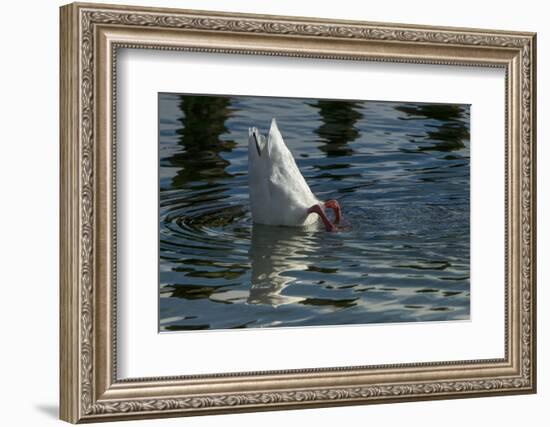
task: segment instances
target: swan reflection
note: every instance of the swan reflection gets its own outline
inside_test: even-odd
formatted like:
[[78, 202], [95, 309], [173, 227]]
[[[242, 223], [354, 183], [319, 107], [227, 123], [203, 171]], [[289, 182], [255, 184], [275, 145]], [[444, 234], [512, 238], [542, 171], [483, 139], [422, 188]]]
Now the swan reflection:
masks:
[[283, 227], [277, 227], [254, 224], [252, 231], [252, 239], [250, 251], [251, 269], [251, 284], [249, 296], [247, 300], [248, 304], [267, 304], [275, 307], [286, 304], [302, 301], [305, 298], [286, 295], [283, 292], [290, 283], [296, 280], [298, 275], [292, 273], [307, 270], [310, 263], [307, 256], [317, 249], [318, 245], [315, 237], [316, 233], [309, 228]]

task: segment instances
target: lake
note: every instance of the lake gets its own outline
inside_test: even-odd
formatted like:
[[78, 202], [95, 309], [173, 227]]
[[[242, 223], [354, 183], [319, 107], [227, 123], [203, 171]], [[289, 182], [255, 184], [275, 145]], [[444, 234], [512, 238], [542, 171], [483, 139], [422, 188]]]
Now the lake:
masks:
[[[370, 101], [352, 101], [236, 96], [204, 96], [163, 93], [159, 95], [159, 240], [159, 331], [186, 331], [193, 330], [466, 320], [470, 315], [470, 110], [468, 105]], [[266, 135], [273, 117], [309, 186], [320, 200], [337, 199], [342, 207], [344, 223], [339, 232], [252, 224], [248, 200], [247, 155], [248, 127], [256, 126]]]

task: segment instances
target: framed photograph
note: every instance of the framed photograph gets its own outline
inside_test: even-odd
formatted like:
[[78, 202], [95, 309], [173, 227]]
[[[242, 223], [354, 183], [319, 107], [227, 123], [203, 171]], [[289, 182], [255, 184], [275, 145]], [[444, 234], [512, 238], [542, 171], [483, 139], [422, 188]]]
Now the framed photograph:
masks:
[[536, 389], [536, 220], [535, 125], [536, 39], [533, 33], [284, 17], [75, 3], [61, 7], [61, 82], [60, 86], [61, 190], [60, 377], [62, 419], [72, 423], [297, 408], [534, 393]]

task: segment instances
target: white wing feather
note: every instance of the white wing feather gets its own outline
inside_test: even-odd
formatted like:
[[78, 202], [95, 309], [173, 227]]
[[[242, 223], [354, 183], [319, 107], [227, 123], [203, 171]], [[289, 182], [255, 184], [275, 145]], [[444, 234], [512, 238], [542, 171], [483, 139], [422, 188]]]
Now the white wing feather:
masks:
[[249, 139], [249, 183], [251, 208], [254, 222], [272, 225], [279, 225], [298, 226], [307, 225], [317, 222], [317, 215], [308, 215], [307, 209], [319, 202], [312, 192], [298, 168], [294, 158], [286, 145], [278, 128], [276, 120], [273, 118], [267, 141], [261, 148], [261, 154], [258, 154], [257, 141], [259, 132], [254, 138], [256, 129], [252, 129]]

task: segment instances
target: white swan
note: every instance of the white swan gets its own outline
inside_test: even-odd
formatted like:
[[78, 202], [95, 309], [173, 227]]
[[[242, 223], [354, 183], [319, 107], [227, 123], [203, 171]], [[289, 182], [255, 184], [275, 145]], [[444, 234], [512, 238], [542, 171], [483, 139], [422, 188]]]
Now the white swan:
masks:
[[249, 129], [248, 162], [249, 193], [252, 216], [254, 223], [270, 225], [295, 226], [304, 226], [311, 225], [317, 222], [319, 216], [328, 232], [336, 230], [336, 226], [330, 221], [325, 212], [325, 208], [333, 209], [335, 216], [335, 224], [341, 220], [341, 210], [337, 201], [320, 202], [314, 195], [300, 172], [292, 155], [285, 143], [278, 128], [276, 120], [273, 118], [267, 139], [254, 127]]

